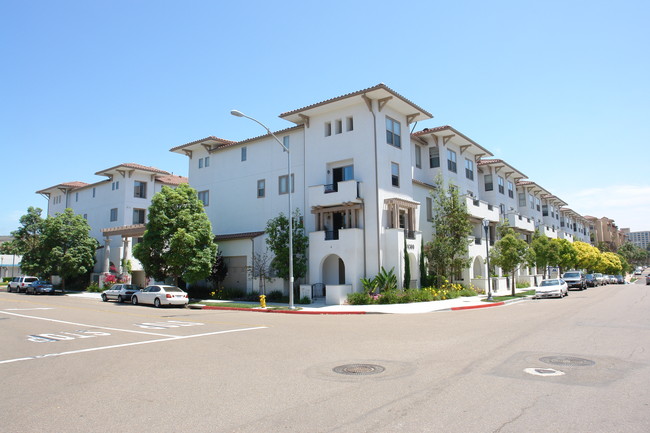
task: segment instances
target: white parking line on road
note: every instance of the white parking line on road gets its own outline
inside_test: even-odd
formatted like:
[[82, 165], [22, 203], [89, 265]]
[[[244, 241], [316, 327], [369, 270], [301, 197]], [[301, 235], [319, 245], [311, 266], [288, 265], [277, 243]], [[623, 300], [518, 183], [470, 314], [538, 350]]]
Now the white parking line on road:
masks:
[[19, 317], [53, 322], [86, 327], [116, 331], [121, 332], [133, 333], [156, 336], [169, 337], [173, 337], [173, 335], [157, 333], [149, 332], [145, 331], [131, 330], [116, 328], [91, 325], [81, 323], [71, 322], [60, 320], [26, 315], [15, 313], [7, 312], [6, 310], [0, 311], [0, 313], [6, 314]]
[[45, 355], [37, 355], [28, 357], [4, 360], [0, 360], [0, 364], [4, 364], [31, 360], [69, 355], [88, 352], [126, 347], [154, 343], [186, 339], [193, 338], [230, 333], [247, 331], [268, 328], [265, 326], [258, 327], [236, 329], [184, 336], [174, 336], [167, 338], [137, 342], [91, 348], [65, 352], [44, 354]]
[[47, 307], [36, 307], [34, 308], [19, 308], [5, 309], [5, 311], [22, 311], [41, 310], [50, 310], [55, 308]]

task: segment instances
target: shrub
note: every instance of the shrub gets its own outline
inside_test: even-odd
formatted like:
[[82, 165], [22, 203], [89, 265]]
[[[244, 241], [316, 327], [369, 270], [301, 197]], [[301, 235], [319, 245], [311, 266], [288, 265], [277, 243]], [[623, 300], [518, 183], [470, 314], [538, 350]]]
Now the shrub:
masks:
[[382, 292], [378, 298], [378, 303], [381, 304], [393, 304], [400, 303], [400, 299], [401, 297], [397, 291], [398, 290], [388, 290], [383, 292]]
[[307, 296], [303, 296], [303, 297], [299, 299], [298, 304], [311, 304], [311, 298]]
[[270, 292], [266, 297], [267, 301], [279, 301], [283, 299], [284, 297], [282, 292], [277, 290]]
[[104, 289], [100, 288], [98, 284], [94, 282], [87, 286], [86, 291], [91, 292], [102, 292], [103, 290]]
[[356, 292], [348, 294], [347, 298], [349, 305], [366, 305], [375, 303], [373, 297], [366, 292]]

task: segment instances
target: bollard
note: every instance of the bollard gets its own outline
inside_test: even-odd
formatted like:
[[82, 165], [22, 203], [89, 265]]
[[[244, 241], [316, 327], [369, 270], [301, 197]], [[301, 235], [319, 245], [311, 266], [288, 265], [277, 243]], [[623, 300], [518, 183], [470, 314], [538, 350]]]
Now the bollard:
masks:
[[265, 295], [260, 295], [260, 307], [262, 308], [266, 308], [266, 299]]

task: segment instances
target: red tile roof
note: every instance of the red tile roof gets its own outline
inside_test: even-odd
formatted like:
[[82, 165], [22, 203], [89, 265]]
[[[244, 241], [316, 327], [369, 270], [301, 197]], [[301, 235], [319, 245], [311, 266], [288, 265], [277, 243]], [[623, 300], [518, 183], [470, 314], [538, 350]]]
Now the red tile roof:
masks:
[[383, 90], [393, 95], [415, 108], [422, 113], [429, 117], [433, 117], [433, 115], [396, 92], [384, 84], [381, 83], [374, 86], [354, 92], [346, 94], [333, 98], [329, 99], [313, 104], [294, 110], [283, 113], [278, 116], [282, 118], [314, 108], [320, 106], [325, 105], [337, 101], [361, 95], [377, 90]]
[[133, 163], [123, 163], [116, 166], [96, 172], [95, 175], [105, 175], [105, 173], [121, 168], [135, 169], [138, 170], [167, 175], [172, 173], [167, 172], [167, 171], [156, 168]]
[[187, 177], [175, 175], [171, 174], [172, 175], [156, 176], [155, 180], [159, 182], [168, 185], [179, 185], [183, 183], [189, 183], [189, 179]]

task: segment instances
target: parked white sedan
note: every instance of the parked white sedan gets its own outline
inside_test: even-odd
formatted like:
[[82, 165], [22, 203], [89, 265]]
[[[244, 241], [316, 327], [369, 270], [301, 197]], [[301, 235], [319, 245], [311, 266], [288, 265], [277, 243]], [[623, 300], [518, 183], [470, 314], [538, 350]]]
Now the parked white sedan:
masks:
[[568, 285], [563, 279], [559, 278], [553, 279], [547, 279], [542, 281], [539, 287], [536, 288], [535, 293], [535, 298], [557, 297], [561, 298], [568, 295]]
[[179, 305], [186, 306], [189, 302], [188, 294], [181, 289], [175, 286], [165, 285], [153, 285], [134, 293], [131, 298], [132, 305], [136, 305], [140, 303], [145, 304], [152, 304], [156, 307], [160, 307], [163, 305]]

